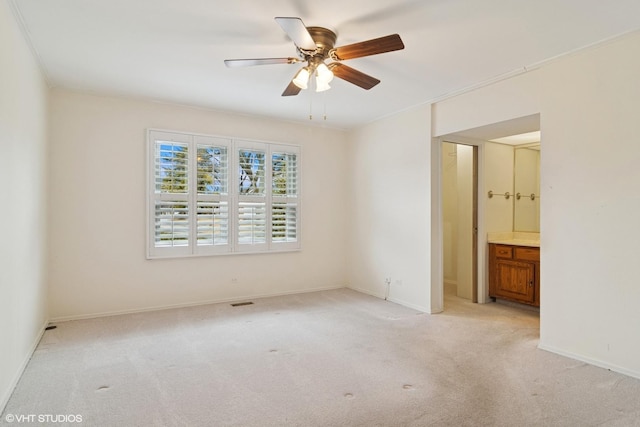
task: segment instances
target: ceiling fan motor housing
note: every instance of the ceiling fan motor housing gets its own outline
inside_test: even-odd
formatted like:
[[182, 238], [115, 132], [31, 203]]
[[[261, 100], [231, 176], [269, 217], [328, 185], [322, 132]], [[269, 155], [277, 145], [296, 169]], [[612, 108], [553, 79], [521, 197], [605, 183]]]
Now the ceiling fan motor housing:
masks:
[[316, 56], [322, 59], [328, 58], [330, 50], [334, 48], [337, 38], [337, 34], [327, 28], [311, 26], [313, 27], [306, 27], [317, 46], [315, 53], [307, 53], [303, 51], [302, 52], [306, 60], [310, 56]]

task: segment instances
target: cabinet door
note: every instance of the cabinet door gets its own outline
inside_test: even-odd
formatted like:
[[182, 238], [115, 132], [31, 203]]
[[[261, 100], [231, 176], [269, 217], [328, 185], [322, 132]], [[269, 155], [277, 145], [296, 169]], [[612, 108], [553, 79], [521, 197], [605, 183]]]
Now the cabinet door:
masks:
[[534, 303], [535, 293], [535, 265], [531, 263], [497, 259], [495, 264], [496, 272], [495, 294], [499, 297], [503, 297], [531, 304]]

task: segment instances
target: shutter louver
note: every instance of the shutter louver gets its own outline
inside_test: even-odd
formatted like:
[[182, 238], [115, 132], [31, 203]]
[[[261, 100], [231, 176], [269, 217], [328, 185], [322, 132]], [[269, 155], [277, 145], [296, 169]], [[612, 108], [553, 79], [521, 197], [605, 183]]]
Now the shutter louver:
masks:
[[266, 243], [266, 208], [265, 203], [240, 202], [238, 205], [238, 243], [242, 245], [249, 245], [262, 244]]
[[228, 221], [229, 217], [228, 212], [228, 202], [199, 202], [197, 204], [197, 246], [224, 245], [228, 244]]
[[165, 247], [188, 246], [189, 242], [189, 214], [188, 205], [184, 202], [157, 201], [155, 205], [155, 247]]
[[293, 242], [297, 241], [297, 204], [273, 203], [272, 208], [272, 241], [276, 243], [281, 242]]

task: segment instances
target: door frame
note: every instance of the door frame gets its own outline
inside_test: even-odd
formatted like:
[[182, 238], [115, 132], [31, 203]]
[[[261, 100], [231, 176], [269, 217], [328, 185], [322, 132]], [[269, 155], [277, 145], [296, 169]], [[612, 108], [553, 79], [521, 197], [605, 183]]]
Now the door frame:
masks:
[[477, 178], [475, 187], [476, 191], [475, 197], [476, 221], [477, 226], [475, 258], [477, 262], [473, 270], [475, 274], [477, 283], [475, 292], [478, 303], [487, 303], [491, 301], [488, 295], [488, 281], [486, 265], [487, 261], [487, 242], [484, 217], [485, 207], [485, 199], [477, 196], [485, 193], [484, 172], [484, 141], [455, 135], [445, 135], [432, 138], [431, 153], [432, 178], [431, 187], [431, 254], [431, 313], [443, 312], [444, 306], [444, 278], [443, 255], [443, 229], [442, 206], [442, 143], [446, 142], [472, 146], [477, 153], [474, 157], [477, 165], [475, 174]]

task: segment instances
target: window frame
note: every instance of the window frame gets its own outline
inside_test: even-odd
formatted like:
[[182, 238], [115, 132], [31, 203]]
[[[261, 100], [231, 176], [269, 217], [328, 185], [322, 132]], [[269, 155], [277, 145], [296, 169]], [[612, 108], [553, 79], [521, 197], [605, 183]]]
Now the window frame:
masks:
[[[146, 254], [147, 259], [168, 258], [286, 252], [301, 250], [301, 146], [297, 144], [280, 143], [222, 136], [210, 135], [150, 128], [147, 132], [146, 151], [147, 155], [146, 186], [147, 199]], [[188, 143], [188, 210], [189, 232], [187, 246], [156, 247], [155, 242], [156, 213], [155, 208], [156, 200], [172, 199], [174, 195], [155, 192], [156, 141]], [[227, 151], [227, 194], [198, 194], [197, 170], [198, 145], [225, 146]], [[198, 200], [227, 202], [227, 244], [198, 245], [198, 217], [197, 204]], [[262, 195], [253, 195], [249, 196], [240, 194], [240, 174], [239, 149], [259, 150], [265, 152], [264, 169], [264, 190]], [[239, 242], [239, 207], [242, 200], [250, 202], [264, 202], [265, 216], [265, 242], [256, 244], [243, 244]], [[282, 196], [273, 194], [273, 153], [295, 155], [295, 194]], [[278, 241], [273, 238], [273, 209], [274, 199], [277, 204], [285, 201], [294, 207], [295, 223], [295, 241]]]

